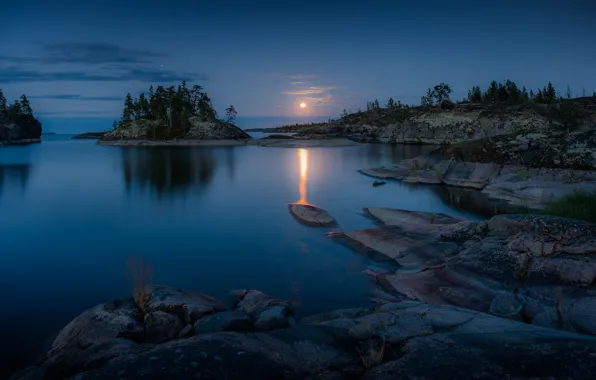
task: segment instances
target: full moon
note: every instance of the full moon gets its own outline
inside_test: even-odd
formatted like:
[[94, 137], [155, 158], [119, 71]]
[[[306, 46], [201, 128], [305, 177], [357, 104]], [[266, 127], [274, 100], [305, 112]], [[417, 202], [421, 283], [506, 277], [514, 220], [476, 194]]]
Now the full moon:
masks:
[[306, 103], [302, 102], [301, 104], [300, 102], [300, 108], [305, 108], [306, 107]]

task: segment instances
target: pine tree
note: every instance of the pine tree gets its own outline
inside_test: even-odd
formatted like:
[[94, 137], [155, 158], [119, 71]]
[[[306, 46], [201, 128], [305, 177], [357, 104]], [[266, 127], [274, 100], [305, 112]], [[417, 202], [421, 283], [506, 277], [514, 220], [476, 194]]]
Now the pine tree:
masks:
[[482, 93], [479, 86], [475, 86], [470, 90], [468, 92], [468, 101], [475, 103], [483, 102], [482, 101]]
[[396, 106], [394, 101], [392, 97], [390, 97], [387, 103], [386, 108], [390, 109], [394, 109], [395, 107]]
[[237, 112], [232, 104], [229, 107], [225, 109], [227, 120], [228, 123], [233, 123], [237, 115]]
[[535, 96], [533, 91], [531, 88], [529, 95], [530, 100], [533, 101], [535, 100]]
[[135, 106], [132, 97], [130, 93], [127, 93], [127, 94], [125, 98], [124, 107], [121, 120], [121, 124], [124, 124], [132, 121], [132, 117], [134, 112]]
[[571, 89], [569, 85], [567, 85], [566, 90], [566, 96], [569, 100], [572, 96], [572, 94]]
[[7, 100], [4, 95], [1, 89], [0, 90], [0, 111], [6, 111], [7, 109]]
[[16, 99], [12, 105], [8, 107], [8, 113], [9, 117], [21, 116], [23, 113], [20, 102], [17, 100]]
[[20, 98], [20, 108], [23, 115], [32, 115], [33, 112], [29, 101], [25, 95], [23, 93]]
[[523, 102], [527, 102], [530, 98], [530, 95], [529, 95], [525, 86], [523, 86], [521, 94], [521, 99]]
[[557, 98], [556, 91], [554, 87], [550, 81], [549, 82], [544, 92], [543, 90], [544, 99], [546, 103], [553, 103], [556, 99]]
[[421, 97], [421, 106], [429, 108], [433, 106], [433, 104], [435, 96], [435, 92], [430, 88], [428, 88], [426, 95]]

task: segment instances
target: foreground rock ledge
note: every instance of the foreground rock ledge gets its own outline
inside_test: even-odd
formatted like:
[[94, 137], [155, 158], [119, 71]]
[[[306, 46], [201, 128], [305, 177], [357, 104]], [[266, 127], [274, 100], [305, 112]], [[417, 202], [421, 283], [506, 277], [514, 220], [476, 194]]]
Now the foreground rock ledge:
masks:
[[498, 215], [485, 222], [469, 221], [438, 214], [379, 208], [371, 208], [364, 211], [382, 225], [378, 228], [330, 234], [333, 238], [379, 261], [396, 263], [399, 269], [370, 273], [380, 287], [392, 294], [427, 303], [454, 305], [536, 325], [596, 336], [596, 225], [570, 219], [550, 216], [515, 215]]
[[[296, 324], [291, 320], [289, 304], [255, 291], [235, 291], [230, 294], [227, 310], [223, 310], [223, 304], [209, 296], [157, 286], [152, 292], [148, 311], [143, 321], [139, 319], [139, 311], [131, 300], [120, 300], [101, 305], [86, 311], [64, 328], [54, 343], [44, 363], [27, 369], [13, 376], [12, 380], [89, 379], [193, 379], [197, 378], [230, 379], [493, 379], [515, 378], [520, 379], [556, 378], [593, 379], [596, 374], [596, 338], [543, 328], [451, 306], [435, 306], [413, 301], [386, 303], [373, 309], [343, 309], [305, 318]], [[164, 338], [157, 343], [148, 338], [156, 336]]]

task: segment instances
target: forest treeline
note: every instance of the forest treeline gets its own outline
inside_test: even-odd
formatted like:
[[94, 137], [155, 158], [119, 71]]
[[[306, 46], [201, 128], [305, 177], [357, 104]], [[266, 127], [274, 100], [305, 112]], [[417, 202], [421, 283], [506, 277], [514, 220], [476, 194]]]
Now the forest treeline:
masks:
[[[212, 103], [211, 99], [201, 86], [195, 84], [189, 89], [185, 80], [180, 85], [167, 87], [159, 86], [155, 88], [151, 85], [148, 92], [148, 97], [144, 92], [134, 99], [129, 92], [125, 98], [122, 115], [119, 121], [114, 121], [114, 129], [135, 120], [160, 120], [171, 130], [186, 130], [190, 128], [189, 117], [197, 116], [206, 121], [214, 121], [217, 117], [217, 113]], [[232, 105], [225, 109], [227, 122], [233, 122], [237, 113]]]

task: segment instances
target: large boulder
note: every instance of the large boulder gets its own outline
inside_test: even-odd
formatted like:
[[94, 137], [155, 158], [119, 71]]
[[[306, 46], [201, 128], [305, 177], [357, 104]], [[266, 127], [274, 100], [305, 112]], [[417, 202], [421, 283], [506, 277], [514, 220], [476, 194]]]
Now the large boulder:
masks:
[[298, 203], [292, 203], [288, 205], [290, 213], [297, 221], [304, 225], [318, 227], [333, 227], [337, 226], [336, 220], [326, 211], [313, 205]]

